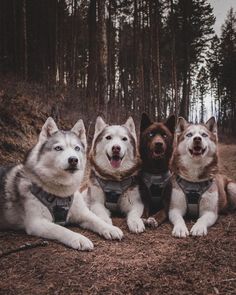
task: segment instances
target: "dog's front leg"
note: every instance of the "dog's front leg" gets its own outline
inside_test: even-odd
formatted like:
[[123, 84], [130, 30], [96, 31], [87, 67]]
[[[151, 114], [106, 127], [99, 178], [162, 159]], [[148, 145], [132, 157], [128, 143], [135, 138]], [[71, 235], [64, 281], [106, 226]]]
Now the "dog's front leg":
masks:
[[199, 207], [200, 218], [197, 221], [193, 226], [191, 230], [191, 235], [196, 236], [202, 236], [207, 235], [207, 229], [215, 223], [218, 217], [218, 193], [216, 187], [214, 191], [208, 191], [204, 193], [200, 202]]
[[173, 188], [171, 196], [170, 208], [169, 213], [169, 219], [172, 223], [174, 226], [172, 233], [173, 236], [181, 238], [183, 237], [187, 237], [189, 234], [189, 232], [186, 226], [185, 222], [183, 218], [186, 212], [187, 206], [184, 194], [180, 188]]
[[121, 209], [127, 216], [127, 224], [130, 231], [134, 233], [140, 233], [144, 231], [145, 230], [145, 226], [143, 221], [141, 217], [143, 213], [144, 207], [143, 203], [142, 203], [138, 188], [136, 187], [131, 190], [128, 190], [125, 194], [121, 199], [120, 204]]
[[59, 225], [53, 223], [48, 220], [39, 217], [37, 218], [32, 217], [34, 218], [28, 218], [25, 223], [25, 227], [27, 234], [53, 240], [56, 240], [62, 243], [71, 248], [79, 250], [92, 250], [94, 247], [92, 242], [84, 236], [80, 234], [74, 232], [70, 230]]
[[83, 228], [91, 230], [106, 238], [107, 239], [116, 239], [121, 240], [123, 236], [123, 232], [117, 227], [110, 224], [109, 224], [96, 215], [91, 211], [89, 209], [82, 196], [79, 192], [76, 192], [74, 198], [73, 205], [70, 212], [71, 218], [70, 217], [71, 222], [79, 224]]
[[89, 206], [90, 210], [99, 217], [107, 223], [111, 225], [112, 225], [112, 220], [110, 217], [110, 211], [106, 208], [104, 204], [105, 200], [105, 197], [103, 192], [100, 187], [93, 185], [88, 191], [88, 197], [90, 205]]

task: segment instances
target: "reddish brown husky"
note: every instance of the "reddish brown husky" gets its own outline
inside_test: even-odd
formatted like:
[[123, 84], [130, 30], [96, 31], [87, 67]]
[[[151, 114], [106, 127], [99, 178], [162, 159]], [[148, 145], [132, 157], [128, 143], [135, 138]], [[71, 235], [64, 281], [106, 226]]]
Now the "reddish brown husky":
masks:
[[148, 226], [156, 227], [166, 219], [168, 215], [168, 200], [171, 193], [171, 189], [169, 164], [173, 148], [173, 141], [175, 126], [175, 116], [171, 115], [164, 123], [158, 122], [152, 122], [146, 113], [143, 113], [142, 116], [140, 130], [140, 153], [142, 161], [142, 168], [140, 174], [140, 184], [139, 186], [142, 199], [145, 206], [144, 215], [144, 221]]

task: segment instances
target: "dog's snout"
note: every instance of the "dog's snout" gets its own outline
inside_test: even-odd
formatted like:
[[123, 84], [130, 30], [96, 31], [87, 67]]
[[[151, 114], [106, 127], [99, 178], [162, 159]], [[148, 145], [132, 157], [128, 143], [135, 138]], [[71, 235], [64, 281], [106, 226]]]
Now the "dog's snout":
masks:
[[69, 157], [68, 159], [68, 163], [72, 166], [76, 166], [78, 163], [78, 158], [73, 156], [74, 157]]
[[197, 136], [193, 138], [194, 142], [199, 143], [202, 141], [202, 138], [198, 136]]
[[112, 148], [112, 152], [115, 153], [119, 153], [121, 151], [121, 147], [118, 145], [114, 145]]

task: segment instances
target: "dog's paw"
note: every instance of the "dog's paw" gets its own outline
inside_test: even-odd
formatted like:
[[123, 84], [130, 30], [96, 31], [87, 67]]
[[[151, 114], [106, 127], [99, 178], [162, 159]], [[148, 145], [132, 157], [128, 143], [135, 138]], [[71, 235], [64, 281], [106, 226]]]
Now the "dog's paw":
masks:
[[149, 227], [154, 228], [158, 227], [158, 225], [159, 225], [157, 221], [154, 217], [150, 217], [147, 219], [143, 219], [144, 224]]
[[128, 219], [127, 222], [129, 230], [134, 233], [140, 233], [144, 232], [145, 228], [145, 226], [142, 219], [141, 218], [137, 218], [135, 219]]
[[109, 240], [114, 239], [121, 240], [123, 237], [123, 233], [120, 228], [119, 228], [115, 226], [110, 226], [106, 228], [101, 232], [101, 235], [105, 237], [107, 239], [111, 239]]
[[197, 223], [199, 222], [195, 223], [191, 229], [190, 233], [191, 233], [192, 236], [206, 236], [207, 234], [207, 226], [201, 223]]
[[101, 219], [105, 222], [110, 225], [112, 225], [112, 219], [108, 216], [101, 216], [103, 217], [100, 216]]
[[180, 238], [187, 238], [185, 237], [189, 236], [189, 232], [185, 224], [179, 224], [175, 225], [172, 232], [172, 236]]
[[83, 236], [78, 234], [79, 235], [74, 236], [69, 243], [69, 246], [73, 248], [73, 249], [85, 251], [89, 251], [94, 249], [94, 246], [92, 242], [87, 238]]

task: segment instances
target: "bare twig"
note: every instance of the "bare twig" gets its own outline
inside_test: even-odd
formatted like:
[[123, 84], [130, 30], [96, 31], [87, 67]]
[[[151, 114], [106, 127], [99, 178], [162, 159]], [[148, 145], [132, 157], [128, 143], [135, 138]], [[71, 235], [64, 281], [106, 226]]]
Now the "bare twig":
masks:
[[11, 254], [14, 253], [15, 253], [25, 250], [32, 249], [38, 247], [43, 247], [48, 245], [49, 244], [48, 241], [41, 241], [37, 242], [32, 244], [33, 243], [26, 243], [22, 245], [19, 247], [12, 249], [4, 251], [0, 251], [0, 258]]

